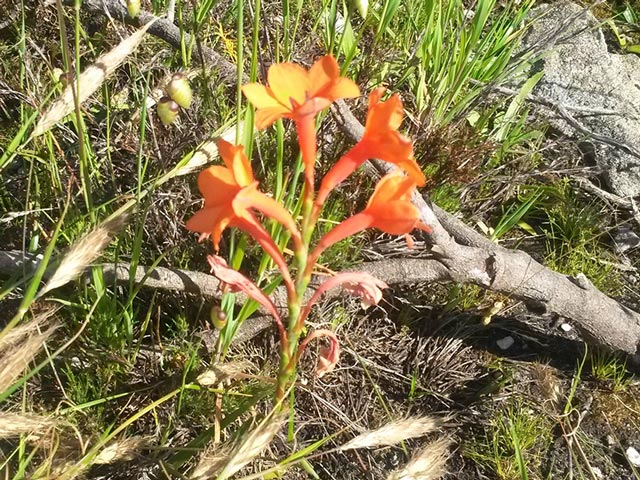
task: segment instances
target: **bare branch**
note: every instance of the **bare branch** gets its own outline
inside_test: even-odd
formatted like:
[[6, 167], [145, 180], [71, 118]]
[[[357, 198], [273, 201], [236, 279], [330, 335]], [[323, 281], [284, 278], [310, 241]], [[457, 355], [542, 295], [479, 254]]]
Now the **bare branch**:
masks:
[[[610, 298], [595, 288], [584, 275], [580, 274], [575, 278], [555, 272], [543, 266], [525, 252], [503, 248], [478, 233], [448, 213], [430, 204], [421, 195], [416, 195], [413, 200], [421, 213], [422, 221], [434, 230], [428, 237], [435, 260], [444, 266], [451, 280], [463, 283], [472, 283], [488, 289], [497, 291], [522, 300], [533, 310], [540, 313], [548, 313], [572, 319], [587, 341], [631, 354], [638, 354], [640, 350], [640, 315]], [[358, 140], [365, 130], [350, 111], [344, 102], [337, 102], [335, 109], [345, 132], [354, 140]], [[394, 166], [374, 160], [373, 163], [378, 171], [385, 172]]]

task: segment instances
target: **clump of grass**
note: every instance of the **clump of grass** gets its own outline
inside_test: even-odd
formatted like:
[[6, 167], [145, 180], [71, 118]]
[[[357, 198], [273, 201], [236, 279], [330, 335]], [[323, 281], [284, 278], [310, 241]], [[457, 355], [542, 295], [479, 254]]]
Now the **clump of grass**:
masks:
[[463, 447], [463, 454], [471, 459], [501, 480], [526, 479], [529, 475], [536, 476], [541, 473], [540, 470], [543, 454], [552, 438], [552, 425], [546, 416], [539, 413], [523, 400], [516, 397], [494, 411], [492, 417], [483, 434], [464, 442]]
[[561, 184], [549, 191], [550, 195], [542, 208], [546, 218], [541, 227], [545, 235], [547, 252], [545, 258], [549, 267], [563, 273], [574, 276], [582, 272], [598, 289], [613, 295], [620, 289], [620, 279], [618, 273], [613, 267], [614, 258], [605, 245], [606, 224], [603, 211], [593, 203], [588, 203], [577, 195], [567, 184]]
[[590, 350], [588, 358], [591, 376], [598, 381], [604, 384], [613, 392], [620, 392], [625, 390], [631, 382], [632, 378], [627, 368], [627, 363], [626, 356], [616, 353], [608, 352], [602, 349]]

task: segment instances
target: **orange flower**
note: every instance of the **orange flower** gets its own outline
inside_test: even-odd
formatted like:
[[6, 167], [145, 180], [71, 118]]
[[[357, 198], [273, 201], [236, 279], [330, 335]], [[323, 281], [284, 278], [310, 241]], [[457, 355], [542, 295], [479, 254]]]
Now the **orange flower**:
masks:
[[186, 227], [190, 230], [201, 233], [201, 239], [212, 236], [216, 252], [219, 248], [219, 244], [222, 233], [229, 226], [235, 226], [245, 231], [255, 239], [276, 262], [283, 274], [287, 279], [286, 263], [271, 237], [251, 211], [256, 210], [277, 221], [290, 231], [295, 242], [300, 242], [300, 234], [291, 215], [282, 205], [258, 190], [258, 183], [254, 178], [250, 163], [243, 151], [243, 147], [234, 145], [223, 140], [218, 140], [217, 145], [225, 166], [211, 166], [201, 172], [198, 178], [198, 186], [205, 200], [204, 207], [186, 222]]
[[257, 108], [255, 124], [258, 129], [266, 128], [280, 118], [297, 118], [315, 114], [327, 107], [336, 99], [358, 97], [360, 93], [358, 86], [351, 80], [340, 76], [338, 64], [332, 56], [328, 55], [321, 58], [307, 71], [299, 65], [292, 63], [280, 63], [272, 65], [268, 72], [268, 87], [254, 82], [241, 87], [248, 100]]
[[335, 164], [323, 179], [318, 196], [318, 203], [322, 204], [332, 190], [368, 159], [374, 158], [383, 160], [394, 164], [406, 172], [418, 186], [423, 186], [425, 182], [425, 177], [413, 156], [413, 149], [411, 140], [402, 134], [398, 132], [403, 116], [403, 105], [397, 93], [384, 102], [380, 100], [385, 91], [384, 87], [379, 87], [370, 93], [368, 111], [364, 135], [360, 141]]
[[414, 179], [397, 171], [384, 176], [377, 185], [365, 209], [361, 212], [345, 220], [331, 230], [321, 238], [311, 256], [309, 263], [311, 269], [322, 252], [331, 245], [368, 228], [374, 228], [393, 235], [403, 235], [409, 233], [420, 224], [419, 220], [420, 215], [418, 210], [411, 201], [411, 197], [416, 185]]

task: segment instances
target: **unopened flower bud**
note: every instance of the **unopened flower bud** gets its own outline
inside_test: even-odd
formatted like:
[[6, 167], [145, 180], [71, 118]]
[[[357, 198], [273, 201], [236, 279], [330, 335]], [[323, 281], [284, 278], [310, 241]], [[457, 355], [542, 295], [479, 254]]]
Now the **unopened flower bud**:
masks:
[[63, 70], [59, 68], [55, 68], [51, 71], [51, 75], [53, 79], [56, 84], [60, 83], [63, 81], [61, 79], [64, 74]]
[[173, 75], [167, 89], [169, 95], [177, 104], [186, 109], [190, 107], [192, 100], [192, 91], [187, 79], [186, 76], [181, 73], [177, 73]]
[[165, 126], [169, 125], [175, 121], [177, 117], [179, 111], [179, 107], [177, 103], [168, 97], [162, 97], [157, 105], [157, 112], [159, 117], [161, 121]]
[[351, 0], [352, 9], [353, 8], [355, 8], [363, 19], [365, 19], [367, 15], [368, 9], [368, 0]]
[[218, 306], [214, 306], [211, 308], [210, 317], [212, 322], [215, 328], [219, 330], [223, 329], [227, 323], [227, 316], [225, 312]]
[[127, 3], [126, 1], [128, 15], [132, 18], [136, 18], [139, 15], [141, 7], [141, 3], [140, 0], [127, 0]]

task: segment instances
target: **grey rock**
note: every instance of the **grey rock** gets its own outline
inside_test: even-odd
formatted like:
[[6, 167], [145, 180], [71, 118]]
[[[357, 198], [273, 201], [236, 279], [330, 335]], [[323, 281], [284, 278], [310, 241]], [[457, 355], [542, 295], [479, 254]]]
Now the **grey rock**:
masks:
[[523, 49], [547, 50], [534, 65], [534, 71], [544, 70], [544, 75], [534, 91], [534, 95], [563, 106], [570, 115], [589, 131], [598, 136], [607, 137], [617, 142], [630, 146], [631, 150], [606, 144], [576, 129], [556, 111], [544, 107], [541, 112], [555, 128], [585, 145], [590, 146], [595, 160], [611, 189], [620, 196], [635, 196], [640, 194], [640, 57], [632, 54], [622, 55], [609, 52], [599, 22], [589, 11], [574, 3], [563, 1], [549, 5], [541, 5], [532, 11], [532, 26], [523, 40]]

